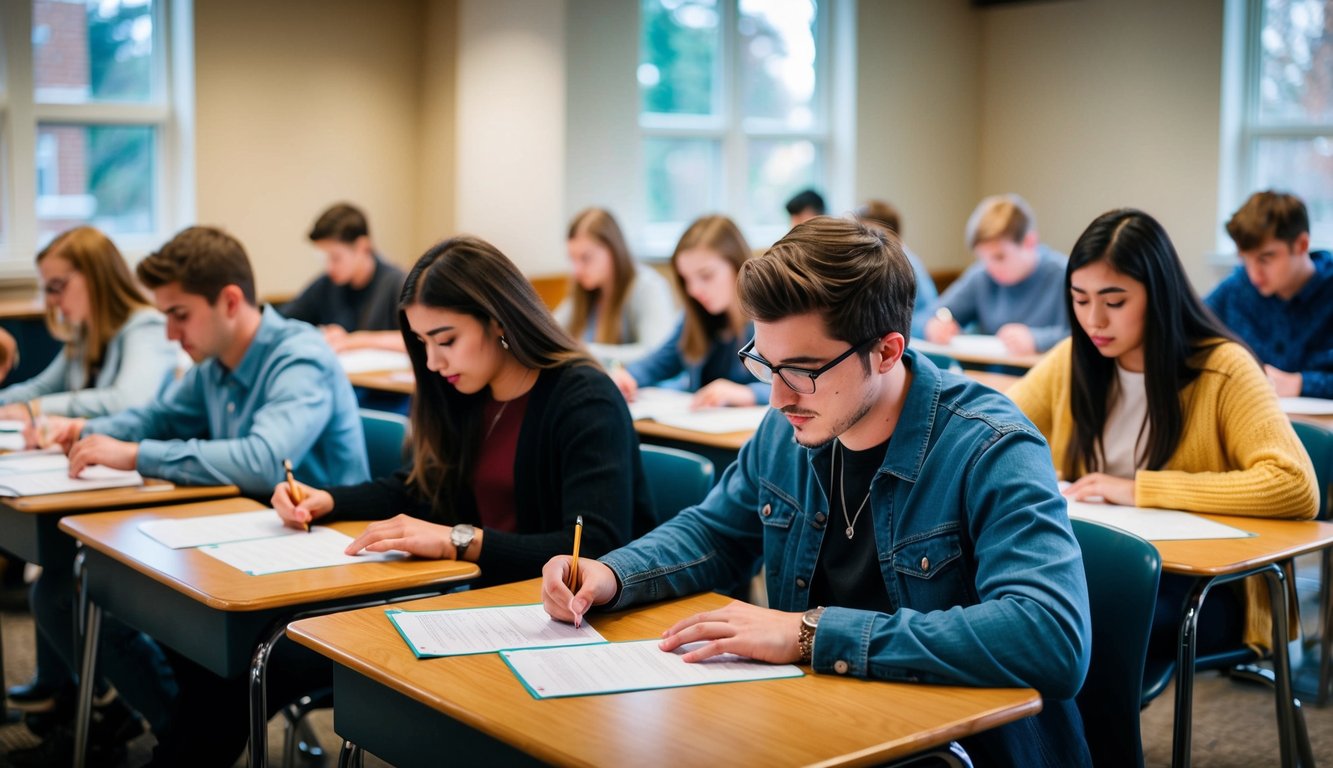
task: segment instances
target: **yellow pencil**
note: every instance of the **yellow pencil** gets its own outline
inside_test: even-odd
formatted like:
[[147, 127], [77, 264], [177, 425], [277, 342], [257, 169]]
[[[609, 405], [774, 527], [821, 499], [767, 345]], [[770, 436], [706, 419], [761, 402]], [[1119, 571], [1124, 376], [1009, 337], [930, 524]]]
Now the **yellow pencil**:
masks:
[[571, 592], [577, 591], [578, 563], [583, 523], [581, 514], [576, 519], [574, 538], [573, 550], [568, 579], [568, 586]]
[[[297, 506], [304, 501], [304, 495], [294, 478], [292, 467], [290, 459], [284, 459], [283, 463], [286, 474], [286, 479], [289, 489], [289, 494]], [[309, 523], [305, 523], [304, 528], [306, 532], [310, 532], [310, 527]]]

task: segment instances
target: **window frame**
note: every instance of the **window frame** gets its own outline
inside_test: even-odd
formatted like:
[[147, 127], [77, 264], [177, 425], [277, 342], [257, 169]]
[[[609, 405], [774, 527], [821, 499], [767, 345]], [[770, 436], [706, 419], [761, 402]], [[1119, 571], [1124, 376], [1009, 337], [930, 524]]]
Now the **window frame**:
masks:
[[38, 103], [35, 98], [32, 29], [34, 14], [31, 0], [0, 4], [0, 30], [5, 48], [0, 68], [0, 216], [5, 224], [0, 241], [0, 280], [27, 282], [35, 277], [34, 254], [45, 244], [38, 227], [36, 161], [39, 125], [53, 124], [74, 126], [113, 125], [151, 126], [155, 131], [153, 189], [155, 232], [115, 234], [113, 240], [132, 263], [158, 246], [184, 223], [194, 219], [193, 88], [193, 0], [153, 0], [153, 57], [150, 101], [140, 102]]
[[[851, 187], [850, 165], [841, 159], [848, 155], [855, 118], [853, 88], [843, 86], [841, 80], [852, 76], [846, 65], [854, 59], [854, 0], [816, 0], [816, 83], [813, 103], [815, 118], [810, 128], [788, 128], [777, 121], [743, 116], [743, 63], [738, 53], [740, 0], [718, 0], [720, 37], [715, 75], [717, 86], [714, 115], [688, 115], [644, 112], [637, 83], [635, 87], [639, 185], [638, 194], [644, 217], [638, 252], [650, 258], [668, 257], [690, 221], [650, 222], [647, 215], [648, 182], [644, 164], [644, 146], [651, 139], [695, 139], [717, 142], [722, 171], [710, 180], [720, 200], [715, 212], [730, 214], [754, 248], [774, 242], [787, 232], [788, 226], [757, 224], [749, 215], [747, 175], [751, 142], [808, 140], [816, 146], [820, 159], [818, 172], [823, 178], [820, 186], [832, 212], [837, 210]], [[642, 33], [642, 4], [638, 6], [636, 36]]]

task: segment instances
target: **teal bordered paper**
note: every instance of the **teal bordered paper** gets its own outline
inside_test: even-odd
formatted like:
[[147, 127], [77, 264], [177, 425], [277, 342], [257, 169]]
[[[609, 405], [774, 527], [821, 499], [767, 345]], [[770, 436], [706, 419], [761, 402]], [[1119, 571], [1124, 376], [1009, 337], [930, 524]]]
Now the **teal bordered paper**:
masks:
[[[591, 625], [585, 622], [580, 628], [549, 618], [540, 602], [511, 605], [410, 611], [392, 608], [386, 609], [385, 614], [400, 636], [418, 659], [484, 654], [509, 649], [530, 649], [601, 643], [607, 642]], [[479, 641], [469, 647], [451, 652], [432, 652], [423, 644], [414, 643], [410, 632], [401, 624], [400, 617], [431, 615], [475, 618], [474, 626], [466, 628], [470, 638]]]

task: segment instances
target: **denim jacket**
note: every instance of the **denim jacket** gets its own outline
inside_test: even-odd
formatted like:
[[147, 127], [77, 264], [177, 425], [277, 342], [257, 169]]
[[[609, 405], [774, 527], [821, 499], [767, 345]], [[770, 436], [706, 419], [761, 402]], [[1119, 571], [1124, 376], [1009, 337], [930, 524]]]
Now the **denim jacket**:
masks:
[[[1045, 699], [1042, 713], [964, 741], [978, 765], [1084, 765], [1090, 763], [1074, 698], [1087, 672], [1091, 631], [1084, 570], [1044, 438], [1008, 399], [963, 377], [940, 372], [928, 359], [909, 350], [903, 360], [914, 375], [902, 412], [870, 491], [880, 570], [893, 609], [886, 613], [828, 606], [815, 633], [812, 664], [814, 672], [920, 683], [1035, 688]], [[781, 611], [805, 611], [829, 512], [830, 444], [812, 449], [795, 444], [789, 421], [773, 411], [702, 504], [685, 510], [646, 536], [601, 558], [617, 575], [622, 588], [611, 608], [697, 592], [747, 577], [760, 557], [765, 565], [770, 606]]]

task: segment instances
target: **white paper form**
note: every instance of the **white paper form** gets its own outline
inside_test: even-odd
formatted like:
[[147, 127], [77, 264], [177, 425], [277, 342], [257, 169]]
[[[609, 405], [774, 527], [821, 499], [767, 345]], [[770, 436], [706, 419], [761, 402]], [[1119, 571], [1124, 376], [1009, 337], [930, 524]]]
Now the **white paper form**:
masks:
[[140, 531], [172, 549], [177, 549], [229, 542], [296, 535], [306, 535], [304, 531], [285, 526], [273, 509], [259, 511], [183, 518], [153, 520], [142, 523], [138, 526]]
[[663, 652], [658, 647], [659, 639], [566, 647], [500, 651], [500, 655], [534, 697], [538, 699], [601, 694], [722, 683], [800, 677], [804, 673], [795, 665], [773, 665], [729, 654], [723, 654], [702, 662], [686, 663], [681, 656], [701, 643], [688, 644], [674, 652]]
[[418, 658], [490, 653], [505, 649], [559, 646], [605, 642], [604, 638], [586, 621], [577, 629], [571, 624], [554, 620], [545, 611], [541, 603], [524, 605], [426, 611], [387, 610], [386, 615]]
[[638, 390], [635, 402], [629, 404], [632, 420], [650, 419], [664, 425], [701, 433], [720, 434], [756, 430], [769, 409], [765, 406], [733, 407], [719, 407], [690, 410], [693, 394], [675, 390], [648, 387]]
[[138, 471], [114, 469], [102, 466], [91, 466], [84, 469], [78, 478], [69, 478], [69, 463], [67, 457], [56, 448], [39, 451], [27, 451], [8, 454], [0, 457], [0, 497], [20, 497], [104, 489], [108, 488], [142, 486], [144, 481]]
[[411, 364], [410, 359], [406, 353], [386, 350], [362, 349], [340, 353], [337, 360], [347, 374], [385, 371], [410, 370]]
[[951, 339], [948, 345], [949, 349], [960, 354], [995, 357], [1005, 357], [1011, 354], [1003, 341], [994, 335], [971, 334], [958, 334]]
[[632, 420], [650, 419], [684, 413], [688, 413], [693, 395], [686, 392], [656, 387], [645, 387], [637, 390], [634, 402], [628, 404]]
[[1280, 407], [1285, 414], [1292, 415], [1333, 415], [1333, 399], [1329, 399], [1306, 397], [1285, 397], [1279, 399]]
[[354, 539], [334, 529], [317, 527], [306, 534], [199, 546], [199, 551], [251, 575], [261, 575], [350, 564], [399, 560], [407, 557], [406, 553], [394, 551], [383, 553], [363, 552], [357, 555], [346, 555], [343, 550]]
[[1104, 524], [1132, 533], [1150, 541], [1245, 538], [1255, 534], [1178, 510], [1152, 509], [1068, 500], [1068, 513], [1070, 517]]

